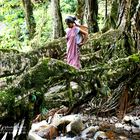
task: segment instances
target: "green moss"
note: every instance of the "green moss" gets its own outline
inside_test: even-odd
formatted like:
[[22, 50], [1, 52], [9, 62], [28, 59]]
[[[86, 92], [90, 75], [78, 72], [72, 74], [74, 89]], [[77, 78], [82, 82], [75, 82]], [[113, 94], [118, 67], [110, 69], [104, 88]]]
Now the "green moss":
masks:
[[10, 108], [14, 106], [14, 101], [15, 97], [14, 99], [15, 95], [14, 97], [13, 93], [5, 91], [1, 91], [0, 94], [0, 106], [1, 110], [0, 108], [0, 114], [1, 114], [6, 111], [10, 111], [12, 109]]
[[93, 46], [99, 46], [97, 45], [102, 46], [104, 46], [109, 45], [115, 43], [117, 39], [121, 36], [122, 32], [121, 30], [117, 29], [113, 30], [110, 30], [102, 34], [99, 35], [101, 36], [96, 35], [96, 34], [91, 37], [91, 40], [89, 40], [89, 43], [93, 42], [92, 43]]
[[138, 54], [134, 54], [130, 56], [130, 60], [140, 64], [140, 53], [136, 53]]
[[12, 52], [16, 54], [17, 53], [19, 53], [19, 51], [15, 49], [9, 48], [10, 49], [6, 48], [0, 48], [0, 52], [7, 53], [8, 53]]
[[118, 12], [117, 14], [118, 10], [118, 4], [117, 0], [114, 0], [112, 4], [111, 13], [110, 11], [111, 15], [110, 17], [114, 18], [112, 19], [115, 20], [117, 19], [117, 16]]
[[43, 62], [37, 66], [37, 67], [32, 73], [30, 76], [31, 77], [30, 80], [32, 86], [35, 87], [40, 87], [44, 84], [45, 80], [47, 80], [49, 77], [50, 76], [53, 74], [51, 72], [48, 68], [48, 60], [50, 59], [45, 59], [47, 60], [43, 60]]

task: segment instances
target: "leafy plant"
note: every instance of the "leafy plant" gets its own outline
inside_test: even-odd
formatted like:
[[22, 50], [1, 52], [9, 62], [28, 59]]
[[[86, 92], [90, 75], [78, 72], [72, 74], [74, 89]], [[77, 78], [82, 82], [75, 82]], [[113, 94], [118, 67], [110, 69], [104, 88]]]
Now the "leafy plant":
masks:
[[60, 4], [61, 4], [61, 10], [66, 13], [74, 13], [76, 11], [77, 1], [78, 0], [62, 0]]

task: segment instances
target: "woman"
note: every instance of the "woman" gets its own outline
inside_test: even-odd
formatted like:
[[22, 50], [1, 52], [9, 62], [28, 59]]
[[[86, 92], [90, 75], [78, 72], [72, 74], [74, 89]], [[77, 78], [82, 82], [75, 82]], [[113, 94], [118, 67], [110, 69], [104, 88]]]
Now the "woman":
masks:
[[[87, 39], [88, 33], [85, 31], [81, 29], [77, 26], [76, 25], [74, 21], [75, 21], [75, 18], [74, 18], [70, 16], [66, 18], [65, 21], [68, 26], [68, 28], [66, 30], [67, 47], [67, 63], [72, 66], [76, 68], [76, 69], [80, 69], [81, 68], [80, 59], [80, 55], [79, 48], [84, 44]], [[84, 35], [84, 39], [83, 40], [82, 35]]]

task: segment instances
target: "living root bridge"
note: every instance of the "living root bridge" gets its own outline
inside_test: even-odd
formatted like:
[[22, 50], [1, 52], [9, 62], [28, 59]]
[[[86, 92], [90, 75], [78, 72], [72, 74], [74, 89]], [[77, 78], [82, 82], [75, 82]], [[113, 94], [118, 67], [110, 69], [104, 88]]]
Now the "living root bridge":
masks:
[[[140, 53], [138, 53], [125, 58], [116, 60], [110, 63], [102, 65], [99, 65], [94, 68], [79, 70], [79, 71], [71, 67], [65, 63], [59, 60], [49, 58], [45, 60], [43, 60], [37, 65], [31, 69], [26, 73], [19, 78], [18, 76], [15, 80], [14, 80], [12, 85], [10, 86], [8, 90], [7, 89], [8, 94], [12, 92], [11, 96], [13, 100], [17, 101], [14, 105], [12, 101], [11, 104], [13, 107], [23, 103], [23, 99], [26, 106], [29, 94], [30, 95], [33, 94], [33, 91], [37, 92], [41, 92], [40, 93], [48, 96], [49, 101], [49, 105], [51, 99], [56, 101], [58, 97], [59, 100], [67, 99], [65, 101], [72, 105], [76, 103], [77, 101], [77, 96], [79, 96], [81, 101], [82, 100], [88, 95], [86, 94], [91, 94], [92, 91], [93, 98], [97, 93], [102, 95], [104, 90], [104, 86], [108, 86], [108, 92], [115, 89], [118, 86], [121, 79], [124, 81], [129, 78], [131, 74], [135, 74], [137, 69], [138, 72], [140, 69], [139, 62], [140, 64]], [[66, 88], [65, 89], [59, 90], [56, 97], [56, 94], [50, 94], [50, 98], [47, 94], [47, 90], [48, 91], [50, 87], [56, 86], [57, 85], [62, 85]], [[5, 92], [4, 94], [1, 94], [2, 104], [1, 103], [2, 112], [6, 110], [5, 105], [6, 108], [6, 104], [10, 107], [8, 98], [4, 98], [8, 96]], [[78, 85], [78, 89], [76, 91], [72, 90], [70, 86], [69, 86], [71, 81], [75, 81]], [[72, 98], [70, 101], [68, 94], [72, 94]], [[53, 104], [48, 106], [56, 106], [55, 102], [51, 102]], [[47, 97], [46, 99], [46, 105], [47, 103]], [[126, 76], [128, 77], [124, 77], [124, 75]], [[74, 94], [75, 96], [74, 98], [73, 96]], [[60, 95], [62, 96], [57, 96]]]
[[[61, 38], [59, 39], [55, 39], [54, 41], [46, 43], [46, 45], [42, 47], [28, 53], [25, 53], [19, 52], [15, 50], [8, 50], [2, 49], [0, 50], [1, 56], [1, 60], [2, 64], [0, 76], [1, 78], [10, 76], [19, 75], [23, 73], [24, 71], [28, 71], [31, 67], [33, 67], [41, 60], [47, 57], [50, 57], [59, 59], [63, 60], [64, 59], [63, 57], [65, 53], [66, 49], [66, 40], [65, 38]], [[122, 32], [120, 31], [122, 30], [109, 30], [109, 31], [103, 34], [101, 33], [91, 34], [87, 43], [81, 48], [81, 53], [83, 54], [86, 50], [86, 53], [93, 53], [99, 46], [98, 50], [101, 46], [105, 46], [111, 44], [112, 44], [118, 40]]]

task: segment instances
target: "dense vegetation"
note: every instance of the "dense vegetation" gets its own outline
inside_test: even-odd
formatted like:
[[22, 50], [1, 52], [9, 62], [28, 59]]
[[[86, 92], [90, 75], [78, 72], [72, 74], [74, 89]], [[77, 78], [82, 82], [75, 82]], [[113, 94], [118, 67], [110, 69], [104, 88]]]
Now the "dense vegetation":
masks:
[[[64, 105], [69, 108], [68, 115], [76, 108], [84, 104], [91, 108], [89, 114], [93, 114], [109, 113], [117, 115], [122, 118], [124, 114], [135, 106], [140, 104], [140, 44], [140, 17], [140, 6], [137, 0], [132, 1], [128, 0], [126, 4], [124, 0], [121, 1], [117, 0], [108, 0], [108, 5], [105, 5], [105, 1], [98, 1], [96, 7], [91, 7], [90, 12], [93, 10], [98, 16], [93, 18], [89, 17], [85, 18], [82, 22], [86, 23], [91, 28], [88, 41], [81, 49], [81, 55], [82, 69], [78, 71], [65, 63], [64, 56], [66, 49], [66, 42], [65, 37], [61, 36], [57, 39], [53, 39], [53, 20], [52, 16], [51, 1], [39, 0], [29, 1], [31, 2], [28, 6], [32, 6], [32, 11], [28, 11], [27, 5], [25, 1], [11, 0], [0, 1], [1, 12], [0, 19], [1, 32], [0, 35], [1, 67], [2, 65], [0, 76], [1, 87], [0, 98], [0, 123], [7, 123], [12, 124], [16, 121], [26, 118], [26, 123], [27, 133], [30, 128], [31, 122], [35, 115], [40, 113], [44, 114], [50, 109]], [[78, 0], [60, 0], [60, 9], [62, 16], [62, 21], [64, 24], [64, 20], [67, 15], [78, 15], [78, 7], [83, 7]], [[71, 87], [71, 82], [75, 82], [77, 85], [77, 89]], [[100, 8], [108, 7], [108, 14]], [[91, 25], [91, 20], [93, 20], [95, 24]], [[84, 4], [89, 6], [86, 0]]]

